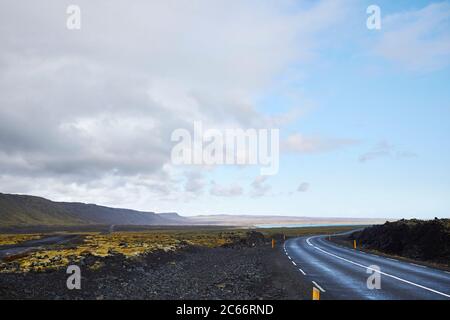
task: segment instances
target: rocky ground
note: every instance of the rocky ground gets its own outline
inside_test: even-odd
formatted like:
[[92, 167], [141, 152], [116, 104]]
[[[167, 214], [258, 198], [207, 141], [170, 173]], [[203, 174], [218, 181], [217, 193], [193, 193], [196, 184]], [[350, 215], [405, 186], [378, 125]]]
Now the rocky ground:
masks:
[[388, 222], [382, 225], [378, 225], [367, 228], [360, 232], [354, 233], [354, 237], [360, 245], [364, 248], [376, 250], [384, 253], [421, 261], [439, 264], [450, 267], [450, 219], [436, 219], [426, 221], [414, 219], [408, 220], [403, 219], [395, 222]]
[[331, 241], [347, 247], [353, 247], [353, 240], [356, 240], [358, 250], [364, 251], [409, 262], [416, 263], [447, 271], [450, 271], [450, 219], [435, 219], [431, 220], [419, 220], [415, 219], [407, 220], [403, 219], [395, 222], [387, 222], [382, 225], [375, 225], [353, 233], [331, 237]]
[[146, 255], [129, 259], [119, 255], [102, 258], [89, 256], [80, 263], [82, 278], [82, 290], [68, 290], [66, 284], [68, 276], [65, 269], [54, 270], [45, 272], [11, 273], [0, 273], [0, 299], [305, 299], [309, 298], [309, 290], [302, 281], [296, 269], [281, 259], [287, 259], [282, 253], [281, 246], [274, 249], [266, 242], [257, 240], [249, 241], [218, 248], [210, 248], [187, 246], [183, 249], [172, 252], [157, 251]]

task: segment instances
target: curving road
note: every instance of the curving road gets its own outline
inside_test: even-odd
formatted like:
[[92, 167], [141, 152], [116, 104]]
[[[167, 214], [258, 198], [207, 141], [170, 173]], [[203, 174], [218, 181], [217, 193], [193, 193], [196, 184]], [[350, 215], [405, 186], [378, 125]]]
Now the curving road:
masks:
[[[380, 256], [375, 255], [337, 245], [327, 240], [327, 236], [315, 236], [311, 237], [302, 237], [290, 239], [285, 242], [283, 249], [288, 259], [299, 272], [299, 276], [303, 277], [321, 291], [321, 299], [376, 299], [380, 300], [445, 299], [450, 300], [450, 273], [448, 272]], [[369, 289], [367, 285], [367, 278], [376, 271], [378, 266], [381, 277], [381, 289]]]

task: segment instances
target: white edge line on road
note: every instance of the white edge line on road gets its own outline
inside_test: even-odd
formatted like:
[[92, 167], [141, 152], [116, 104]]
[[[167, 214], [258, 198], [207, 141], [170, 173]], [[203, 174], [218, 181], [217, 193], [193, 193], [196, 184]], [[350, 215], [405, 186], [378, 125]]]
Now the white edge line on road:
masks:
[[334, 257], [338, 259], [342, 260], [355, 265], [372, 271], [377, 272], [388, 277], [390, 277], [397, 280], [426, 290], [446, 297], [450, 298], [450, 294], [447, 294], [427, 287], [407, 280], [401, 278], [381, 271], [376, 269], [371, 268], [347, 259], [341, 257], [326, 251], [318, 247], [314, 246], [312, 246], [316, 249], [324, 253]]
[[306, 273], [300, 268], [298, 268], [301, 273], [305, 276], [306, 276]]
[[389, 258], [385, 258], [392, 261], [399, 261], [397, 259]]
[[310, 241], [310, 239], [313, 237], [309, 237], [311, 238], [306, 239], [306, 241], [308, 245], [313, 246]]
[[324, 292], [327, 292], [325, 290], [314, 281], [311, 282], [321, 291]]
[[293, 261], [291, 261], [294, 266], [297, 266], [297, 264]]
[[288, 258], [291, 260], [292, 260], [290, 256], [288, 254]]
[[410, 264], [418, 267], [427, 268], [426, 266], [413, 263], [410, 263]]

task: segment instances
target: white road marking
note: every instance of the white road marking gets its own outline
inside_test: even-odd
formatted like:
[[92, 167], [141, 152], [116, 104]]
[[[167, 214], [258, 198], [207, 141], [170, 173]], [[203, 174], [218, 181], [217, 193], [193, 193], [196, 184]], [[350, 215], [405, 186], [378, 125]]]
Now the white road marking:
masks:
[[326, 292], [323, 288], [318, 285], [315, 281], [312, 281], [312, 282], [320, 291], [325, 292]]
[[427, 268], [426, 266], [413, 263], [410, 263], [410, 264], [418, 267]]
[[427, 287], [401, 278], [381, 271], [376, 269], [371, 268], [367, 266], [360, 264], [350, 260], [346, 259], [315, 246], [312, 246], [316, 249], [324, 253], [346, 262], [350, 263], [363, 268], [367, 270], [370, 270], [392, 278], [405, 283], [415, 286], [434, 293], [450, 298], [450, 294], [447, 294]]
[[311, 238], [306, 239], [306, 241], [308, 245], [313, 246], [310, 241], [310, 239], [313, 237], [309, 237]]
[[389, 258], [385, 258], [392, 261], [399, 261], [397, 259]]
[[297, 266], [297, 264], [293, 261], [291, 261], [294, 266]]
[[306, 273], [300, 268], [298, 268], [300, 272], [304, 275], [306, 275]]
[[292, 260], [290, 256], [288, 254], [288, 258], [291, 260]]

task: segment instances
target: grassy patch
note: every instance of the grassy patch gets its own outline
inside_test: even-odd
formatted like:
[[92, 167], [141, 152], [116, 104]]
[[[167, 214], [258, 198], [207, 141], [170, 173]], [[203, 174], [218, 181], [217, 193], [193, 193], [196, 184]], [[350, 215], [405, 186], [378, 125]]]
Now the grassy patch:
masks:
[[[207, 247], [219, 247], [245, 237], [249, 229], [204, 229], [200, 228], [194, 229], [190, 228], [185, 230], [181, 229], [159, 229], [135, 232], [131, 231], [117, 232], [108, 234], [100, 233], [83, 233], [81, 242], [57, 246], [53, 246], [41, 249], [0, 264], [0, 272], [18, 272], [41, 271], [66, 267], [70, 263], [76, 263], [88, 256], [103, 257], [114, 255], [122, 255], [128, 258], [143, 255], [156, 250], [173, 251], [187, 245], [191, 245]], [[287, 237], [291, 237], [321, 234], [329, 234], [347, 231], [357, 228], [356, 226], [339, 226], [335, 227], [317, 227], [253, 229], [262, 233], [268, 239], [276, 235], [283, 234]], [[4, 241], [8, 241], [12, 244], [38, 237], [38, 235], [3, 235]], [[101, 268], [101, 262], [91, 268]]]
[[0, 246], [7, 245], [14, 245], [25, 241], [34, 240], [40, 239], [43, 236], [39, 234], [0, 234]]
[[0, 272], [18, 272], [41, 271], [65, 267], [70, 263], [75, 263], [89, 255], [99, 257], [104, 257], [112, 255], [122, 255], [126, 257], [133, 257], [145, 254], [157, 250], [171, 251], [186, 245], [193, 245], [209, 247], [217, 247], [231, 242], [237, 237], [241, 237], [245, 236], [245, 230], [239, 230], [234, 231], [226, 230], [200, 230], [181, 231], [183, 230], [156, 230], [141, 232], [117, 232], [109, 234], [92, 233], [84, 234], [84, 240], [80, 243], [53, 247], [32, 252], [24, 257], [19, 257], [13, 261], [5, 262], [0, 264]]

